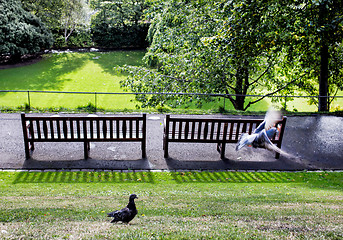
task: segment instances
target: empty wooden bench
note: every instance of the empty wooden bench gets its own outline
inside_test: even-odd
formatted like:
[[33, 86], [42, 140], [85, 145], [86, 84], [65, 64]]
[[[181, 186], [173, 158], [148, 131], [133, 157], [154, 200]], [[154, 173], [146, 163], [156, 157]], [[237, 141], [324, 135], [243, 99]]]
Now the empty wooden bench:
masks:
[[[220, 118], [186, 118], [172, 117], [167, 114], [164, 123], [164, 132], [163, 141], [164, 157], [169, 158], [168, 150], [170, 142], [183, 143], [187, 142], [194, 143], [217, 143], [217, 150], [220, 154], [221, 158], [225, 159], [225, 147], [227, 143], [237, 143], [242, 133], [247, 133], [251, 134], [264, 119], [238, 119], [230, 118], [232, 119]], [[283, 117], [284, 118], [277, 123], [281, 125], [279, 133], [271, 140], [277, 147], [281, 148], [282, 140], [283, 135], [287, 118]], [[280, 153], [276, 153], [275, 158], [279, 158]]]
[[84, 142], [84, 158], [87, 159], [90, 148], [90, 142], [141, 142], [142, 158], [146, 158], [146, 114], [139, 116], [86, 116], [82, 117], [72, 116], [27, 116], [22, 112], [21, 117], [25, 148], [25, 154], [27, 159], [30, 158], [30, 151], [34, 151], [34, 142]]

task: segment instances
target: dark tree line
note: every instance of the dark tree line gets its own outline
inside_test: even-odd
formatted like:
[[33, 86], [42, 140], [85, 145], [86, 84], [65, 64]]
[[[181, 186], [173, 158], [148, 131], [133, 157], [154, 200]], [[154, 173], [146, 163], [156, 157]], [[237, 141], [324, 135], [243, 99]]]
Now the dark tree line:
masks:
[[10, 57], [14, 62], [24, 55], [37, 53], [47, 48], [83, 47], [130, 48], [140, 48], [147, 47], [146, 37], [149, 26], [149, 22], [143, 20], [143, 12], [148, 5], [142, 0], [105, 1], [95, 0], [57, 0], [53, 1], [47, 0], [1, 0], [0, 3], [0, 53], [2, 59]]

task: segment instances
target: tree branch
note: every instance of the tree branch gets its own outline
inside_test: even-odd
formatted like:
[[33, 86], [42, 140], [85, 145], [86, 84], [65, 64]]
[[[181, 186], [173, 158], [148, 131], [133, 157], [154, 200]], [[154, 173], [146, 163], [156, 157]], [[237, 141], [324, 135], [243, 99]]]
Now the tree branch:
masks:
[[[259, 81], [269, 70], [273, 64], [272, 64], [274, 61], [276, 57], [276, 55], [269, 65], [265, 70], [257, 79], [253, 81], [249, 84], [250, 86], [253, 85]], [[268, 60], [271, 58], [270, 56]]]
[[300, 78], [304, 76], [305, 75], [301, 76], [300, 77], [295, 79], [278, 89], [270, 93], [269, 93], [254, 101], [250, 101], [244, 109], [244, 111], [248, 109], [250, 106], [251, 105], [256, 103], [264, 99], [265, 98], [270, 96], [278, 92], [287, 87], [295, 82]]

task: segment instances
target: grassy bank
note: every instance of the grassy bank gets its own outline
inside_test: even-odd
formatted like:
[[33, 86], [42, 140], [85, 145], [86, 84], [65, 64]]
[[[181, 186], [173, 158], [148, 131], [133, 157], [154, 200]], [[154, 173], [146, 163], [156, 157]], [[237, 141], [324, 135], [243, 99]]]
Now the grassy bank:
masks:
[[[342, 239], [343, 225], [343, 172], [164, 172], [10, 172], [0, 172], [0, 212], [0, 239], [7, 239]], [[126, 206], [130, 193], [136, 193], [140, 199], [136, 201], [139, 213], [130, 225], [109, 223], [105, 213]]]
[[[1, 70], [0, 85], [0, 90], [22, 90], [79, 92], [114, 92], [121, 93], [123, 92], [118, 83], [126, 77], [115, 72], [113, 68], [124, 64], [137, 65], [143, 64], [141, 60], [144, 55], [144, 51], [118, 51], [102, 53], [101, 52], [81, 53], [66, 53], [45, 55], [43, 60], [31, 65], [15, 68]], [[76, 109], [80, 106], [86, 106], [90, 103], [94, 103], [94, 95], [78, 94], [33, 93], [30, 93], [30, 106], [41, 109], [48, 108], [72, 108]], [[130, 101], [135, 97], [132, 95], [106, 95], [102, 96], [98, 96], [98, 108], [104, 107], [110, 109], [134, 109], [136, 104]], [[25, 91], [24, 93], [0, 93], [1, 106], [14, 108], [25, 105], [28, 101], [28, 95]]]

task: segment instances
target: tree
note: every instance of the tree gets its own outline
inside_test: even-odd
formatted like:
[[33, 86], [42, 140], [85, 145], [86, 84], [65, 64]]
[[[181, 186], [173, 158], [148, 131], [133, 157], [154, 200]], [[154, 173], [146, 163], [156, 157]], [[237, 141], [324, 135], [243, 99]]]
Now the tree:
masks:
[[63, 8], [61, 17], [60, 22], [61, 27], [64, 31], [63, 32], [64, 39], [67, 43], [68, 39], [77, 27], [80, 26], [88, 25], [89, 27], [90, 21], [90, 15], [88, 15], [89, 12], [88, 7], [85, 1], [83, 0], [64, 0], [63, 3]]
[[307, 81], [299, 83], [299, 87], [303, 89], [312, 95], [320, 95], [318, 100], [312, 99], [312, 103], [318, 104], [318, 111], [329, 111], [333, 98], [329, 99], [328, 96], [335, 96], [339, 90], [343, 90], [343, 73], [341, 69], [343, 62], [342, 56], [343, 24], [343, 2], [331, 0], [316, 0], [312, 1], [306, 0], [301, 0], [297, 1], [290, 1], [286, 6], [290, 16], [287, 21], [287, 26], [285, 29], [289, 36], [286, 46], [289, 58], [289, 64], [292, 65], [295, 59], [301, 64], [302, 69], [308, 69]]
[[98, 44], [99, 46], [115, 48], [126, 47], [146, 47], [147, 45], [145, 40], [149, 24], [142, 19], [143, 13], [147, 6], [144, 0], [134, 0], [112, 1], [106, 1], [98, 0], [92, 2], [92, 6], [97, 12], [92, 20], [92, 34], [94, 42]]
[[[148, 37], [151, 41], [151, 45], [145, 59], [150, 66], [154, 66], [155, 70], [132, 67], [125, 67], [130, 74], [127, 81], [122, 82], [122, 86], [133, 91], [144, 92], [189, 92], [225, 94], [237, 110], [245, 110], [255, 103], [276, 93], [291, 94], [298, 90], [305, 91], [312, 95], [320, 95], [319, 110], [324, 111], [329, 110], [329, 105], [333, 98], [327, 99], [328, 93], [332, 96], [343, 89], [342, 67], [342, 22], [343, 10], [342, 1], [326, 0], [309, 0], [287, 1], [267, 0], [261, 1], [249, 0], [215, 1], [174, 1], [165, 2], [164, 8], [159, 8], [150, 28]], [[143, 106], [152, 106], [165, 103], [174, 98], [181, 100], [185, 97], [176, 95], [165, 97], [160, 95], [149, 98], [140, 96]], [[248, 99], [246, 95], [263, 93], [262, 97], [254, 100]], [[312, 103], [319, 103], [312, 98]]]
[[53, 40], [50, 32], [40, 20], [40, 19], [23, 9], [21, 3], [16, 0], [0, 0], [0, 53], [2, 58], [10, 56], [13, 61], [18, 61], [22, 55], [37, 53], [43, 49], [51, 46]]
[[89, 29], [91, 16], [93, 13], [88, 6], [88, 0], [57, 0], [53, 1], [47, 0], [21, 0], [25, 9], [29, 11], [42, 20], [54, 34], [55, 45], [57, 45], [57, 47], [66, 46], [69, 39], [74, 35], [75, 31], [77, 31], [78, 38], [85, 40], [87, 40], [87, 37], [83, 37], [84, 33], [88, 33], [90, 40], [90, 33]]
[[55, 1], [47, 0], [21, 0], [23, 7], [25, 10], [30, 12], [39, 18], [40, 18], [51, 31], [60, 27], [59, 21], [61, 18], [64, 0], [53, 0]]
[[[175, 0], [166, 2], [160, 13], [156, 15], [149, 30], [148, 38], [152, 41], [145, 59], [153, 69], [127, 66], [125, 69], [129, 72], [129, 78], [122, 82], [122, 86], [136, 92], [158, 92], [211, 93], [222, 94], [231, 101], [236, 110], [245, 110], [255, 103], [261, 101], [264, 97], [246, 102], [246, 94], [252, 94], [261, 93], [261, 85], [267, 90], [266, 95], [271, 95], [281, 90], [286, 91], [292, 91], [291, 85], [300, 79], [277, 78], [275, 68], [277, 60], [279, 65], [283, 55], [281, 51], [282, 47], [278, 43], [282, 41], [283, 34], [277, 32], [280, 23], [282, 24], [284, 16], [279, 14], [283, 10], [278, 1], [247, 1], [236, 0], [225, 2], [213, 0], [209, 1], [179, 1]], [[159, 104], [165, 104], [173, 99], [189, 101], [184, 95], [171, 95], [167, 96], [159, 95], [148, 98], [141, 95], [137, 97], [143, 104], [142, 106], [155, 106]], [[191, 100], [201, 98], [197, 96], [191, 96]]]

